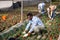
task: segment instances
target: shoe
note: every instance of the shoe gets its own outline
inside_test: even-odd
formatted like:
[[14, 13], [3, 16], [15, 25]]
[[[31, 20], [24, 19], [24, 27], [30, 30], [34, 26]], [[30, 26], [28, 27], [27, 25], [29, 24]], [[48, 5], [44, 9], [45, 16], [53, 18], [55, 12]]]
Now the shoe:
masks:
[[31, 34], [34, 35], [35, 35], [35, 31], [34, 33]]

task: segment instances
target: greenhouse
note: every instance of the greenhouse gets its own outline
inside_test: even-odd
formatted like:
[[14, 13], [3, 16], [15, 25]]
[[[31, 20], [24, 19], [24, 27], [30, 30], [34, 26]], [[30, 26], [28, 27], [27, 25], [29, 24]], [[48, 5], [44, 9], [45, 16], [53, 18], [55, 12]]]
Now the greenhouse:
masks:
[[[15, 40], [60, 40], [59, 38], [60, 38], [59, 34], [60, 35], [60, 0], [18, 0], [16, 1], [16, 0], [7, 0], [7, 1], [3, 0], [0, 1], [0, 40], [9, 40], [10, 38], [14, 38]], [[26, 27], [27, 24], [28, 24], [27, 15], [28, 12], [31, 12], [33, 14], [33, 16], [36, 16], [39, 17], [39, 19], [41, 19], [45, 27], [45, 30], [42, 30], [42, 34], [41, 34], [42, 35], [41, 38], [37, 39], [38, 34], [37, 33], [33, 35], [32, 33], [31, 35], [25, 38], [23, 36], [25, 36], [22, 33]], [[52, 20], [49, 18], [47, 9], [50, 5], [55, 5], [56, 6], [56, 12], [55, 13], [57, 14], [55, 15], [54, 19]], [[44, 2], [46, 6], [44, 7], [44, 9], [46, 12], [44, 14], [41, 14], [42, 12], [39, 12], [39, 10], [38, 10], [38, 5], [39, 3]], [[51, 13], [51, 11], [50, 12]], [[7, 10], [7, 11], [6, 11]], [[41, 11], [41, 10], [40, 10]], [[55, 10], [54, 10], [55, 11]], [[43, 37], [44, 36], [44, 37]]]

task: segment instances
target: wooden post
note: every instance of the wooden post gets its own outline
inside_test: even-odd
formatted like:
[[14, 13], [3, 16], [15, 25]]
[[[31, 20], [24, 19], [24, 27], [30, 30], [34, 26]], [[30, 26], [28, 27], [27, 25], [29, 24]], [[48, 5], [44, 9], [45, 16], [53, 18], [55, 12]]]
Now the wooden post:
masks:
[[21, 21], [19, 22], [23, 22], [23, 0], [21, 2]]

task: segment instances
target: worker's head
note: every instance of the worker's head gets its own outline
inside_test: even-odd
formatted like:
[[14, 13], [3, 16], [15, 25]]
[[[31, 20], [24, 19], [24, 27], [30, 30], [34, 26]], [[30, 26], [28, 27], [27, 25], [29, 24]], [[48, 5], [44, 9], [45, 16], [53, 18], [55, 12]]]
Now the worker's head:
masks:
[[27, 15], [28, 20], [32, 20], [33, 15], [30, 11]]
[[48, 7], [52, 10], [50, 11], [53, 11], [58, 7], [55, 5], [51, 5]]

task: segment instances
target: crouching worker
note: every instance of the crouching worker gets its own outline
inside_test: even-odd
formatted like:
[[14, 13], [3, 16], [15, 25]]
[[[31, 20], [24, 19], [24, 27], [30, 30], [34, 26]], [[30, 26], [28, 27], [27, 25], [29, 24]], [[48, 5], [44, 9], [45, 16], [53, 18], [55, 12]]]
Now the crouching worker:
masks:
[[[36, 33], [40, 33], [41, 28], [42, 29], [45, 29], [45, 27], [43, 23], [40, 19], [41, 18], [36, 17], [38, 16], [33, 16], [32, 13], [29, 13], [28, 12], [27, 17], [29, 21], [23, 33], [25, 35], [22, 37], [26, 37], [31, 35], [33, 31]], [[30, 31], [29, 29], [30, 27]], [[28, 30], [29, 30], [29, 31], [28, 32]]]
[[50, 5], [48, 9], [47, 7], [48, 16], [52, 21], [55, 16], [56, 10], [56, 5]]
[[44, 7], [45, 9], [45, 4], [46, 3], [42, 2], [38, 4], [38, 12], [42, 14], [46, 13], [45, 12]]

